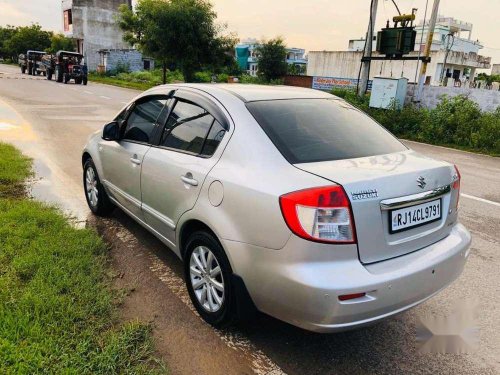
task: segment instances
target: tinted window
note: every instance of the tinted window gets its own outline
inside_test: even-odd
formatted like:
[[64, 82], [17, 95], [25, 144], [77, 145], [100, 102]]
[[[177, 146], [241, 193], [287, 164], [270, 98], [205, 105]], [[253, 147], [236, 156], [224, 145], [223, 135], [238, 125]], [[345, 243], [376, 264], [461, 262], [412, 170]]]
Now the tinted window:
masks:
[[178, 101], [169, 117], [162, 137], [161, 144], [166, 147], [182, 150], [197, 154], [201, 153], [205, 139], [215, 119], [204, 109], [196, 105], [186, 102]]
[[205, 141], [201, 155], [206, 156], [212, 156], [215, 152], [218, 147], [224, 136], [226, 131], [218, 121], [215, 121], [212, 126], [208, 135]]
[[146, 143], [150, 143], [155, 127], [156, 121], [165, 104], [168, 99], [155, 97], [143, 102], [136, 104], [128, 118], [124, 132], [123, 139]]
[[113, 120], [116, 121], [119, 123], [123, 122], [126, 118], [129, 110], [130, 110], [131, 105], [129, 105]]
[[345, 103], [335, 99], [295, 99], [291, 100], [282, 100], [251, 102], [246, 105], [262, 128], [287, 160], [291, 163], [301, 163], [332, 160], [337, 160], [379, 155], [406, 150], [406, 147], [367, 115]]

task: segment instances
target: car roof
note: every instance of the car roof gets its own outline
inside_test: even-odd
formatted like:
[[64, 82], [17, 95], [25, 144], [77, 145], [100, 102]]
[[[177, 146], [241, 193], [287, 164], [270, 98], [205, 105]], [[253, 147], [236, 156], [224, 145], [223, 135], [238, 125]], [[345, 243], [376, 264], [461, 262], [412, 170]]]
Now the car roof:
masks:
[[230, 93], [236, 96], [244, 102], [292, 99], [318, 99], [331, 98], [334, 96], [322, 91], [304, 88], [289, 86], [260, 85], [250, 84], [242, 84], [235, 83], [231, 84], [180, 84], [174, 86], [183, 87], [187, 87], [202, 90], [215, 96], [218, 90], [222, 90]]

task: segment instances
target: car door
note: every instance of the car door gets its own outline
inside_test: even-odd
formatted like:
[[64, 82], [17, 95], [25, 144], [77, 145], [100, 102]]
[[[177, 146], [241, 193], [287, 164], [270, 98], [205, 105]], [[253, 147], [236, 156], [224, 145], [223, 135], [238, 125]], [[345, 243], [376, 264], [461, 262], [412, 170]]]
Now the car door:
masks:
[[216, 163], [221, 154], [216, 151], [228, 130], [229, 126], [226, 118], [214, 103], [202, 96], [187, 92], [179, 91], [170, 106], [170, 113], [158, 139], [158, 144], [147, 153], [143, 163], [142, 178], [143, 212], [146, 223], [172, 243], [175, 243], [175, 231], [177, 223], [182, 214], [193, 207], [197, 199], [206, 176]]
[[120, 115], [118, 121], [122, 120], [120, 141], [116, 142], [101, 141], [100, 154], [103, 167], [104, 182], [111, 196], [124, 208], [139, 219], [143, 220], [141, 205], [141, 172], [143, 159], [150, 148], [152, 140], [158, 130], [157, 120], [167, 101], [167, 96], [154, 95], [140, 98], [132, 107]]

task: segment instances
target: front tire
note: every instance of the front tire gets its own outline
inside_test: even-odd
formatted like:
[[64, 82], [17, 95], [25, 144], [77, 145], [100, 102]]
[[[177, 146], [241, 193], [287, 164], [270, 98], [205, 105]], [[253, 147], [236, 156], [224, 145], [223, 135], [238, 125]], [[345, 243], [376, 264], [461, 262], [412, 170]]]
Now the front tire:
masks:
[[200, 315], [207, 322], [216, 327], [223, 327], [234, 323], [237, 319], [235, 294], [232, 281], [233, 275], [229, 262], [220, 244], [212, 234], [205, 231], [199, 231], [192, 234], [187, 241], [184, 262], [185, 280], [188, 291], [193, 304]]
[[114, 210], [114, 206], [110, 200], [99, 178], [97, 170], [92, 159], [88, 159], [84, 164], [83, 183], [85, 196], [89, 207], [92, 212], [93, 213], [98, 216], [108, 216]]

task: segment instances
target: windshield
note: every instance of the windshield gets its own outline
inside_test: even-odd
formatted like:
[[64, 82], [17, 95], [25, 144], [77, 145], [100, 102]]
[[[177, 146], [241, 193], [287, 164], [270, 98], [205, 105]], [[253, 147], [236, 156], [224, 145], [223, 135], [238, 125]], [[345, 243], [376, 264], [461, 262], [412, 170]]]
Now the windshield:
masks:
[[284, 157], [292, 164], [347, 159], [393, 153], [408, 149], [385, 129], [364, 113], [344, 102], [337, 99], [293, 99], [285, 100], [259, 101], [247, 103], [247, 107], [257, 121]]

